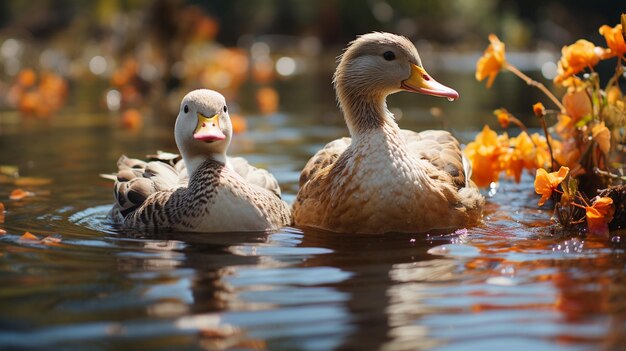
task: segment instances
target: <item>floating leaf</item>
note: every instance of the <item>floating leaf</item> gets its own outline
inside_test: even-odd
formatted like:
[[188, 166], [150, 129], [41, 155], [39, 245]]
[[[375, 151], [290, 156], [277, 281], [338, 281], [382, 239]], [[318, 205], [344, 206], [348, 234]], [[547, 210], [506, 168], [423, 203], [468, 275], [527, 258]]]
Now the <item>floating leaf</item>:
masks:
[[5, 235], [7, 233], [6, 230], [0, 228], [0, 235]]
[[51, 184], [53, 180], [49, 178], [29, 177], [19, 177], [13, 182], [17, 186], [42, 186], [46, 185]]
[[34, 194], [30, 192], [26, 191], [25, 191], [22, 189], [19, 188], [12, 191], [9, 197], [12, 200], [20, 200], [24, 198], [29, 196], [33, 196]]
[[61, 238], [56, 236], [47, 236], [41, 240], [41, 244], [42, 243], [46, 245], [57, 246], [61, 243]]
[[5, 175], [11, 177], [18, 177], [19, 173], [18, 172], [18, 168], [17, 166], [7, 165], [0, 165], [0, 174]]
[[19, 241], [39, 241], [39, 238], [33, 234], [29, 232], [25, 232], [18, 240]]

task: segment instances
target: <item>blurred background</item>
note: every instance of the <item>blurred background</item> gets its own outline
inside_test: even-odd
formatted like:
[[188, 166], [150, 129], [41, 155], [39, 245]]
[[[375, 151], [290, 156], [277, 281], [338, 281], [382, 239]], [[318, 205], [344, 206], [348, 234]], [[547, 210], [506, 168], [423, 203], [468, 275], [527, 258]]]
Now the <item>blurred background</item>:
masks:
[[[360, 34], [372, 31], [389, 31], [407, 36], [415, 43], [428, 71], [440, 81], [457, 89], [462, 98], [453, 104], [433, 99], [400, 94], [392, 97], [390, 105], [398, 117], [408, 115], [425, 127], [453, 126], [460, 129], [475, 129], [493, 121], [490, 111], [503, 105], [533, 126], [529, 105], [543, 97], [507, 73], [499, 76], [493, 89], [488, 90], [473, 78], [476, 61], [486, 47], [488, 33], [495, 33], [506, 43], [508, 60], [550, 87], [562, 46], [570, 44], [579, 38], [585, 38], [599, 45], [606, 45], [597, 30], [601, 24], [615, 25], [626, 7], [622, 1], [573, 2], [569, 1], [452, 0], [448, 1], [368, 0], [333, 0], [318, 2], [288, 0], [232, 1], [135, 0], [57, 1], [40, 0], [24, 2], [7, 0], [0, 3], [0, 120], [0, 128], [19, 123], [24, 118], [48, 119], [56, 115], [71, 115], [72, 120], [88, 121], [103, 112], [115, 126], [138, 130], [150, 122], [172, 126], [181, 96], [195, 88], [210, 88], [222, 92], [230, 103], [237, 131], [246, 130], [246, 118], [284, 113], [293, 118], [311, 118], [337, 125], [344, 123], [336, 108], [331, 82], [336, 59], [348, 42]], [[446, 117], [444, 122], [433, 118]]]

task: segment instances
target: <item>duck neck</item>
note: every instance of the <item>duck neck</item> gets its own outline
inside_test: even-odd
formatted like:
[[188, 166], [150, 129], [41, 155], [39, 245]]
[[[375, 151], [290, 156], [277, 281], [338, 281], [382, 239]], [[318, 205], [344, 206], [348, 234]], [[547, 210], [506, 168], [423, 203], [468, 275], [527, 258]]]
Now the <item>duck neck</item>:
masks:
[[387, 108], [385, 95], [375, 96], [360, 95], [348, 96], [344, 94], [340, 94], [340, 108], [342, 109], [347, 126], [353, 139], [358, 142], [361, 139], [367, 138], [373, 134], [383, 133], [395, 137], [399, 132], [399, 128], [394, 119], [393, 115]]
[[183, 158], [187, 169], [187, 173], [190, 178], [202, 165], [202, 164], [208, 160], [213, 160], [228, 166], [228, 162], [227, 158], [225, 154], [212, 154], [208, 156], [207, 155], [203, 155], [187, 156], [183, 151]]

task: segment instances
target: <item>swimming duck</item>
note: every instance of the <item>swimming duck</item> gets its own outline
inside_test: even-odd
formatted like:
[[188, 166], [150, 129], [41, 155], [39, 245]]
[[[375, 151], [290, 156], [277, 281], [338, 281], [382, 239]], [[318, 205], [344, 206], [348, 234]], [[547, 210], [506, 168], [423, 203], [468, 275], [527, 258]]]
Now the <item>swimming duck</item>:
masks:
[[386, 96], [397, 92], [408, 91], [453, 99], [460, 97], [456, 91], [439, 83], [425, 71], [415, 46], [404, 37], [388, 33], [375, 32], [363, 35], [352, 41], [341, 57], [333, 79], [339, 105], [352, 138], [341, 138], [329, 143], [309, 160], [300, 176], [300, 188], [293, 207], [294, 224], [301, 227], [310, 227], [336, 232], [371, 233], [404, 232], [422, 232], [434, 229], [452, 229], [475, 225], [481, 220], [484, 198], [470, 179], [470, 165], [464, 160], [459, 143], [451, 134], [445, 131], [424, 131], [420, 133], [400, 129], [386, 105]]
[[224, 97], [215, 91], [201, 89], [190, 92], [183, 98], [175, 125], [175, 140], [183, 159], [177, 162], [163, 162], [174, 159], [175, 155], [160, 155], [159, 160], [147, 162], [122, 156], [119, 160], [115, 186], [115, 203], [111, 212], [112, 219], [126, 227], [142, 230], [159, 230], [205, 232], [258, 231], [274, 230], [289, 224], [291, 220], [289, 207], [280, 197], [280, 189], [276, 180], [268, 171], [250, 166], [245, 159], [227, 157], [226, 153], [232, 136], [232, 127]]

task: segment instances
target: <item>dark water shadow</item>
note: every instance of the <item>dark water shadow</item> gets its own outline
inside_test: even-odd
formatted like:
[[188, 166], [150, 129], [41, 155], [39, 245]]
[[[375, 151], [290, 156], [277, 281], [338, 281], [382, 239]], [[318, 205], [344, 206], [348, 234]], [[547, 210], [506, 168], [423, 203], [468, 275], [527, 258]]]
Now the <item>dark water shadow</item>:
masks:
[[[322, 247], [332, 250], [329, 254], [316, 256], [307, 260], [307, 265], [336, 267], [350, 273], [350, 278], [333, 285], [338, 290], [349, 296], [346, 306], [353, 327], [339, 348], [344, 350], [393, 348], [397, 341], [402, 339], [402, 327], [406, 321], [398, 320], [398, 316], [403, 314], [402, 305], [408, 302], [397, 291], [403, 284], [439, 282], [452, 276], [456, 265], [453, 259], [442, 258], [429, 254], [429, 250], [439, 245], [449, 243], [451, 239], [457, 238], [459, 234], [418, 234], [392, 233], [380, 235], [342, 234], [306, 229], [301, 247]], [[421, 348], [434, 342], [425, 336], [421, 338], [414, 334], [411, 339], [415, 347]]]

